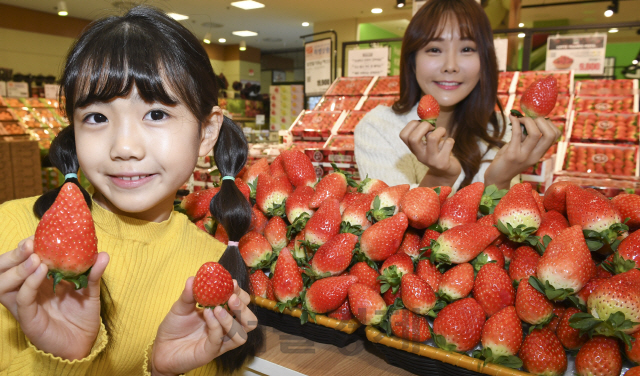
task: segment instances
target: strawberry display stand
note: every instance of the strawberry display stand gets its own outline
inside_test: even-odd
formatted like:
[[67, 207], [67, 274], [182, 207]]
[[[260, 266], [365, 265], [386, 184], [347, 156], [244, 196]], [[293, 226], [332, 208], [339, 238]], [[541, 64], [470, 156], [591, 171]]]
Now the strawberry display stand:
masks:
[[583, 80], [576, 83], [576, 95], [581, 96], [632, 96], [638, 93], [638, 79], [618, 79], [614, 80]]
[[364, 95], [370, 88], [374, 84], [373, 77], [340, 77], [335, 80], [327, 91], [325, 95], [329, 96], [336, 95], [354, 95], [359, 96]]
[[337, 130], [337, 134], [342, 135], [349, 135], [353, 136], [354, 132], [356, 126], [360, 121], [367, 113], [367, 111], [359, 111], [353, 110], [355, 111], [349, 111], [342, 122], [339, 126]]
[[390, 107], [400, 98], [397, 96], [366, 96], [361, 106], [357, 108], [358, 110], [367, 111], [367, 112], [373, 109], [379, 105]]
[[528, 87], [535, 81], [551, 74], [556, 78], [558, 87], [558, 94], [568, 96], [574, 92], [574, 75], [573, 71], [566, 70], [568, 71], [556, 71], [552, 72], [544, 71], [534, 71], [520, 72], [517, 78], [517, 85], [514, 92], [521, 95], [525, 90]]
[[399, 76], [376, 76], [374, 79], [374, 83], [373, 85], [367, 94], [370, 96], [377, 96], [381, 95], [386, 96], [392, 96], [400, 94], [400, 89]]
[[322, 315], [317, 315], [314, 321], [310, 316], [306, 324], [301, 324], [300, 317], [303, 313], [301, 309], [296, 308], [292, 309], [286, 309], [281, 313], [276, 306], [277, 302], [257, 296], [252, 296], [251, 300], [258, 307], [256, 315], [260, 324], [272, 327], [286, 333], [303, 337], [316, 342], [334, 345], [341, 348], [346, 346], [361, 339], [360, 334], [356, 333], [362, 325], [356, 320], [338, 320]]
[[334, 128], [341, 117], [347, 115], [343, 112], [339, 111], [302, 111], [292, 125], [289, 131], [292, 135], [294, 140], [321, 141], [326, 141], [333, 132]]
[[356, 108], [360, 103], [363, 97], [359, 96], [323, 96], [314, 109], [314, 111], [333, 111], [352, 110]]
[[616, 142], [638, 144], [638, 114], [624, 114], [574, 112], [570, 124], [571, 133], [570, 138], [571, 141], [585, 142], [605, 142], [609, 143]]
[[627, 97], [601, 97], [581, 96], [575, 97], [574, 109], [578, 112], [619, 113], [633, 113], [637, 112], [638, 106], [638, 95]]
[[609, 178], [625, 180], [637, 180], [638, 176], [638, 145], [627, 145], [599, 144], [566, 142], [559, 147], [559, 153], [562, 157], [557, 160], [556, 169], [559, 174], [590, 178]]

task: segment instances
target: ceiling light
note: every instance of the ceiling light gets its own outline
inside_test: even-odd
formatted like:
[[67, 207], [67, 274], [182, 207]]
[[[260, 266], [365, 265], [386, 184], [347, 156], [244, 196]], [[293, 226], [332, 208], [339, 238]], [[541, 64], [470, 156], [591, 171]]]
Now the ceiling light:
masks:
[[256, 9], [265, 7], [265, 5], [256, 1], [250, 0], [243, 0], [245, 1], [240, 1], [232, 2], [231, 5], [245, 10]]
[[606, 11], [604, 13], [605, 17], [610, 17], [614, 14], [618, 13], [619, 5], [618, 0], [612, 0], [611, 5], [608, 6]]
[[224, 38], [219, 38], [218, 41], [220, 43], [225, 43], [226, 41], [226, 39]]
[[245, 30], [241, 31], [233, 31], [232, 34], [243, 37], [246, 37], [255, 36], [259, 34], [256, 32]]
[[609, 9], [607, 9], [604, 13], [605, 17], [610, 17], [614, 14], [613, 10]]
[[302, 25], [304, 27], [308, 27], [310, 25], [309, 22], [303, 22]]
[[373, 8], [371, 11], [372, 13], [377, 14], [382, 13], [383, 10], [380, 8]]
[[68, 14], [68, 13], [65, 1], [60, 1], [57, 7], [59, 17], [60, 16], [67, 16]]
[[518, 36], [518, 38], [524, 38], [525, 37], [525, 33], [519, 33]]
[[519, 27], [523, 27], [526, 25], [523, 23], [519, 23]]
[[178, 21], [186, 20], [189, 19], [189, 16], [184, 15], [175, 13], [167, 13], [167, 15], [174, 19]]
[[244, 41], [240, 41], [239, 46], [239, 50], [242, 51], [246, 51], [246, 42]]
[[612, 28], [607, 32], [612, 33], [617, 33], [619, 30], [616, 28]]
[[632, 62], [633, 65], [637, 65], [638, 64], [638, 60], [635, 60], [635, 58]]
[[211, 37], [212, 39], [211, 33], [206, 33], [203, 39], [203, 42], [207, 44], [210, 44], [211, 42]]
[[406, 4], [406, 0], [396, 0], [397, 2], [397, 3], [396, 7], [399, 8], [403, 8]]

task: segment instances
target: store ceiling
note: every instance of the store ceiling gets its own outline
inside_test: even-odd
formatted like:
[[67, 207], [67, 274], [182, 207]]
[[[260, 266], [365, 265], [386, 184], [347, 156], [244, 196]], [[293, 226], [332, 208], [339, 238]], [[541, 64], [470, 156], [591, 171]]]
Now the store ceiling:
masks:
[[[189, 20], [181, 21], [202, 39], [209, 31], [215, 44], [220, 37], [226, 38], [228, 44], [236, 44], [244, 39], [248, 45], [266, 51], [301, 47], [303, 43], [299, 36], [312, 33], [314, 23], [336, 20], [357, 18], [372, 22], [385, 29], [402, 35], [411, 11], [395, 9], [395, 0], [260, 0], [267, 7], [253, 10], [244, 10], [230, 6], [231, 0], [139, 0], [134, 3], [143, 3], [157, 6], [168, 12], [174, 12], [190, 16]], [[609, 22], [640, 21], [640, 0], [620, 0], [620, 11], [612, 17], [606, 18], [603, 13], [609, 3], [605, 2], [592, 2], [583, 4], [528, 8], [525, 6], [563, 2], [578, 2], [582, 0], [522, 0], [523, 8], [521, 18], [528, 28], [536, 21], [551, 21], [560, 19], [571, 24], [589, 24]], [[92, 20], [109, 14], [120, 14], [131, 1], [108, 0], [65, 0], [70, 16]], [[56, 13], [58, 0], [0, 0], [0, 3], [52, 13]], [[640, 41], [640, 36], [636, 35], [636, 30], [622, 30], [615, 35], [610, 35], [610, 40], [623, 41]], [[248, 30], [259, 32], [258, 36], [244, 38], [232, 35], [231, 31]], [[383, 8], [383, 13], [375, 16], [370, 12], [373, 7]], [[311, 23], [309, 27], [301, 26], [304, 21]], [[504, 4], [508, 4], [510, 0], [497, 0]], [[375, 21], [378, 16], [381, 22]]]

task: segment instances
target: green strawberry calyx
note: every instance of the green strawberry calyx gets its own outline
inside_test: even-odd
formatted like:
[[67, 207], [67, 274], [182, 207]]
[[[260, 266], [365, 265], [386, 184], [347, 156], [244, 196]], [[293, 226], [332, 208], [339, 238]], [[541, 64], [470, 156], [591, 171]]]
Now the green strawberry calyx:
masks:
[[616, 251], [621, 241], [620, 236], [630, 229], [625, 223], [615, 223], [608, 228], [600, 232], [592, 230], [583, 230], [583, 231], [587, 245], [590, 251], [597, 251], [604, 247], [612, 249], [610, 251]]
[[58, 283], [63, 280], [67, 281], [74, 284], [75, 291], [76, 290], [87, 287], [88, 283], [88, 276], [91, 270], [91, 266], [88, 270], [81, 274], [75, 275], [69, 275], [69, 273], [64, 273], [60, 271], [54, 270], [50, 270], [47, 275], [47, 278], [53, 279], [53, 290], [55, 294], [55, 288]]
[[636, 264], [634, 260], [627, 260], [621, 257], [617, 251], [613, 255], [612, 261], [605, 261], [601, 264], [603, 268], [613, 274], [620, 274], [628, 271], [632, 269], [636, 268]]
[[393, 334], [391, 326], [390, 319], [394, 312], [405, 308], [401, 298], [397, 297], [393, 304], [387, 307], [386, 313], [378, 325], [373, 325], [382, 331], [384, 331], [389, 337]]
[[495, 184], [493, 184], [486, 187], [483, 193], [480, 203], [479, 211], [484, 215], [492, 214], [496, 206], [500, 200], [509, 191], [505, 189], [499, 190]]
[[391, 289], [393, 294], [397, 293], [400, 287], [401, 281], [403, 275], [396, 265], [391, 265], [385, 269], [381, 275], [376, 278], [382, 282], [381, 287], [381, 295]]
[[382, 220], [394, 215], [396, 207], [394, 206], [385, 207], [381, 208], [380, 205], [380, 201], [379, 196], [376, 196], [373, 201], [373, 209], [369, 210], [366, 214], [367, 219], [371, 222], [375, 223]]
[[546, 280], [544, 283], [534, 276], [530, 276], [528, 281], [532, 287], [544, 295], [550, 300], [555, 301], [561, 301], [567, 299], [571, 295], [575, 294], [574, 290], [569, 288], [565, 289], [558, 289], [554, 287]]
[[307, 212], [303, 212], [295, 219], [291, 225], [287, 226], [287, 239], [291, 239], [301, 231], [305, 227], [307, 222], [310, 218], [310, 214]]
[[498, 220], [497, 223], [497, 227], [499, 231], [508, 236], [509, 240], [519, 243], [523, 243], [529, 241], [534, 241], [533, 234], [537, 231], [537, 227], [528, 227], [524, 224], [521, 224], [515, 227], [514, 227], [509, 223], [504, 224], [502, 221]]
[[335, 163], [331, 163], [334, 172], [342, 174], [345, 178], [348, 185], [352, 187], [359, 188], [359, 186], [357, 182], [353, 179], [353, 175], [338, 168], [336, 164]]
[[349, 222], [342, 221], [340, 227], [340, 233], [350, 233], [358, 236], [362, 235], [363, 231], [362, 226], [358, 225], [353, 225]]
[[588, 334], [589, 336], [600, 335], [618, 338], [624, 342], [627, 348], [631, 348], [631, 344], [634, 339], [623, 331], [631, 329], [640, 324], [640, 323], [626, 319], [624, 313], [617, 311], [609, 316], [606, 320], [599, 319], [588, 313], [583, 312], [574, 314], [569, 320], [569, 325], [575, 329], [579, 330], [581, 335]]
[[515, 369], [521, 368], [523, 364], [522, 360], [516, 356], [512, 355], [508, 356], [503, 355], [497, 356], [493, 356], [492, 350], [486, 347], [481, 350], [473, 350], [473, 357], [484, 361], [484, 366], [488, 363], [492, 363]]

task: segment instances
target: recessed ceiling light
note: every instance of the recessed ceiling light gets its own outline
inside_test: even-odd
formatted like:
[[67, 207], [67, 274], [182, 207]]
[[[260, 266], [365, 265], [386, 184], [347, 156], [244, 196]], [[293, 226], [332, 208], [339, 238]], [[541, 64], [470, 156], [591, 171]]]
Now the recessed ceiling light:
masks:
[[68, 13], [65, 1], [60, 1], [57, 7], [59, 17], [60, 16], [67, 16], [68, 14]]
[[178, 21], [186, 20], [189, 19], [189, 16], [184, 15], [175, 13], [167, 13], [167, 15], [174, 19]]
[[226, 41], [226, 39], [224, 38], [219, 38], [218, 42], [221, 43], [225, 43]]
[[247, 45], [246, 47], [246, 42], [244, 41], [240, 41], [239, 46], [239, 50], [242, 51], [246, 51]]
[[380, 8], [373, 8], [371, 11], [372, 13], [377, 14], [382, 13], [383, 10]]
[[207, 44], [210, 44], [211, 42], [211, 37], [212, 39], [211, 33], [206, 33], [203, 39], [203, 42]]
[[519, 23], [519, 27], [523, 27], [526, 25], [523, 23]]
[[304, 27], [308, 27], [310, 25], [309, 22], [303, 22], [302, 25]]
[[616, 28], [612, 28], [607, 32], [612, 33], [617, 33], [619, 30]]
[[613, 10], [609, 9], [607, 9], [604, 13], [605, 17], [610, 17], [614, 14]]
[[243, 37], [246, 37], [255, 36], [259, 34], [256, 32], [245, 30], [241, 31], [233, 31], [232, 34]]
[[637, 65], [638, 64], [638, 60], [633, 60], [632, 63], [633, 65]]
[[518, 38], [524, 38], [525, 37], [525, 33], [519, 33], [518, 36]]
[[245, 1], [240, 1], [232, 2], [231, 5], [245, 10], [256, 9], [265, 7], [265, 5], [256, 1], [250, 0], [243, 0]]

